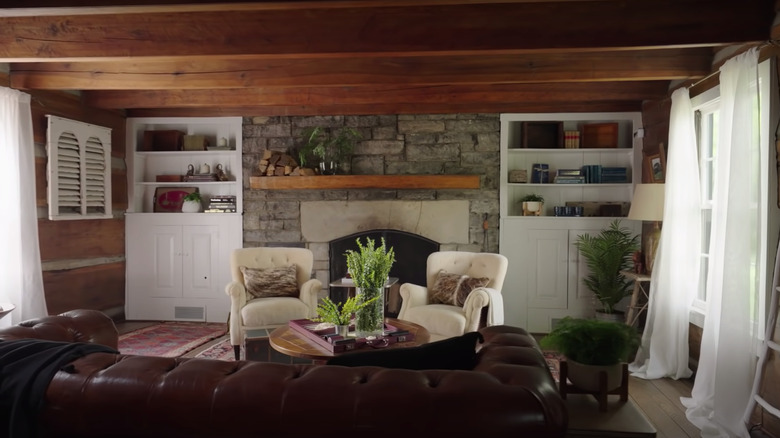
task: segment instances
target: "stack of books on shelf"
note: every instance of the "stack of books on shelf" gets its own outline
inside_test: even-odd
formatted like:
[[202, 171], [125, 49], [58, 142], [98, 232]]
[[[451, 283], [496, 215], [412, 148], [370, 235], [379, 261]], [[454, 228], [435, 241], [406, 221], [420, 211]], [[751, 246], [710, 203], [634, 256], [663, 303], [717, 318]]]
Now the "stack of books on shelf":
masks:
[[208, 173], [204, 174], [188, 174], [183, 177], [184, 182], [209, 182], [218, 181], [217, 175], [213, 173]]
[[237, 211], [236, 202], [236, 196], [230, 195], [217, 195], [210, 197], [209, 205], [205, 212], [210, 213], [234, 213]]
[[582, 184], [586, 182], [585, 177], [581, 169], [560, 169], [557, 171], [557, 175], [554, 182], [558, 184]]
[[601, 183], [624, 183], [628, 182], [627, 167], [603, 167], [601, 170]]
[[602, 165], [586, 165], [582, 167], [582, 168], [586, 183], [601, 183], [601, 173]]
[[626, 167], [603, 167], [600, 165], [584, 165], [582, 168], [586, 183], [628, 183], [628, 171]]
[[564, 131], [564, 148], [569, 149], [576, 149], [580, 147], [580, 132], [576, 130], [568, 131]]

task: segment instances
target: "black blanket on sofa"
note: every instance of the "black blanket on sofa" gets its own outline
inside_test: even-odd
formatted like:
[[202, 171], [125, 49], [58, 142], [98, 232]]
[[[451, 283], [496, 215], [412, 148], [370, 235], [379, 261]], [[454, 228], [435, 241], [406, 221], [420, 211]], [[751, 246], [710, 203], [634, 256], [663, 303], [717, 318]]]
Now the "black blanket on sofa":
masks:
[[0, 341], [0, 425], [5, 425], [7, 434], [0, 430], [0, 436], [7, 436], [11, 438], [21, 438], [34, 437], [37, 433], [35, 429], [36, 417], [42, 406], [46, 390], [52, 378], [65, 365], [80, 357], [96, 352], [119, 353], [110, 347], [97, 344], [47, 341], [35, 339], [19, 339], [21, 340]]

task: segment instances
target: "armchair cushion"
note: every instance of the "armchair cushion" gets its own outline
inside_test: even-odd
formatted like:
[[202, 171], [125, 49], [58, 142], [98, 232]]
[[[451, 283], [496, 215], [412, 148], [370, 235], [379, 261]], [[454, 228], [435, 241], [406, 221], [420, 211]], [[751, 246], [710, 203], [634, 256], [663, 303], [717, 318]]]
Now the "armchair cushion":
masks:
[[485, 340], [480, 332], [471, 332], [460, 336], [426, 344], [416, 347], [366, 351], [346, 354], [334, 357], [327, 361], [327, 365], [360, 366], [378, 366], [386, 368], [397, 368], [417, 370], [430, 369], [467, 370], [473, 369], [477, 361], [477, 340], [481, 343]]
[[256, 269], [243, 266], [239, 266], [244, 279], [245, 287], [248, 294], [253, 298], [284, 297], [297, 297], [299, 294], [299, 289], [297, 281], [295, 264], [290, 266], [276, 267], [265, 269]]
[[471, 291], [477, 288], [484, 287], [489, 283], [490, 279], [486, 277], [478, 277], [476, 278], [465, 275], [449, 273], [444, 270], [440, 270], [437, 275], [433, 285], [430, 291], [430, 304], [445, 304], [463, 307], [467, 297]]

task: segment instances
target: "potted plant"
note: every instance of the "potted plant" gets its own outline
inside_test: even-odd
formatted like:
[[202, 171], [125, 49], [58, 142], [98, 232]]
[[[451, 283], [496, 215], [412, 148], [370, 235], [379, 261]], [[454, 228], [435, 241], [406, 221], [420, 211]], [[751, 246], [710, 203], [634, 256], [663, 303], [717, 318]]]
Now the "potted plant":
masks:
[[629, 357], [639, 345], [640, 337], [636, 329], [632, 326], [618, 322], [593, 319], [584, 319], [565, 317], [557, 323], [551, 332], [540, 341], [541, 347], [554, 349], [565, 356], [567, 360], [568, 378], [578, 388], [589, 391], [599, 391], [599, 373], [603, 371], [607, 372], [607, 392], [622, 385], [622, 363], [627, 361]]
[[538, 216], [542, 215], [543, 211], [544, 199], [541, 195], [535, 194], [529, 194], [524, 196], [519, 200], [522, 204], [523, 216]]
[[373, 336], [378, 337], [383, 335], [384, 323], [384, 290], [390, 271], [395, 260], [394, 249], [386, 247], [384, 238], [381, 239], [381, 246], [375, 247], [375, 241], [367, 237], [365, 246], [361, 244], [359, 237], [357, 241], [358, 250], [347, 250], [346, 254], [347, 268], [351, 274], [357, 290], [356, 296], [360, 304], [365, 303], [371, 303], [361, 307], [356, 313], [355, 323], [357, 335], [361, 337]]
[[316, 309], [317, 317], [313, 321], [333, 324], [336, 328], [336, 333], [344, 337], [348, 336], [349, 326], [354, 313], [362, 308], [367, 306], [374, 302], [378, 297], [364, 302], [359, 302], [357, 297], [350, 297], [340, 306], [328, 297], [325, 297]]
[[319, 160], [320, 171], [324, 174], [335, 174], [337, 170], [353, 153], [356, 142], [362, 138], [361, 134], [353, 128], [345, 127], [336, 131], [332, 128], [320, 127], [315, 127], [306, 130], [303, 135], [304, 139], [304, 144], [298, 153], [301, 166], [305, 166], [307, 161], [313, 157]]
[[195, 213], [200, 212], [201, 208], [201, 196], [199, 192], [194, 192], [184, 196], [181, 211], [187, 213]]
[[585, 286], [592, 292], [603, 307], [596, 312], [606, 314], [614, 314], [616, 305], [624, 298], [631, 294], [631, 281], [620, 272], [631, 268], [633, 253], [639, 249], [639, 235], [633, 235], [629, 229], [621, 226], [620, 220], [616, 219], [606, 228], [596, 235], [584, 234], [578, 236], [575, 245], [584, 259], [589, 272], [583, 279]]

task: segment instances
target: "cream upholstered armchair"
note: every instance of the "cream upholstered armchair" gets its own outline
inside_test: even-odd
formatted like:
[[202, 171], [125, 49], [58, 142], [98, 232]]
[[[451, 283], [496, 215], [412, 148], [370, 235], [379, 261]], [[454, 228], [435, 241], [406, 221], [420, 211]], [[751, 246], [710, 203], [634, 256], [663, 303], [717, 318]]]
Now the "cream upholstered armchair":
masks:
[[452, 251], [433, 252], [427, 259], [427, 287], [406, 283], [400, 286], [400, 294], [403, 300], [398, 318], [416, 323], [426, 328], [431, 333], [431, 341], [462, 335], [467, 332], [475, 331], [484, 326], [503, 324], [503, 301], [501, 292], [508, 265], [507, 257], [499, 254]]
[[229, 324], [230, 339], [234, 349], [236, 359], [240, 359], [240, 350], [245, 330], [277, 327], [287, 324], [289, 320], [314, 317], [316, 313], [318, 294], [322, 287], [320, 280], [311, 278], [313, 263], [313, 253], [306, 248], [262, 247], [237, 249], [232, 252], [230, 262], [232, 281], [227, 285], [225, 290], [231, 301]]

